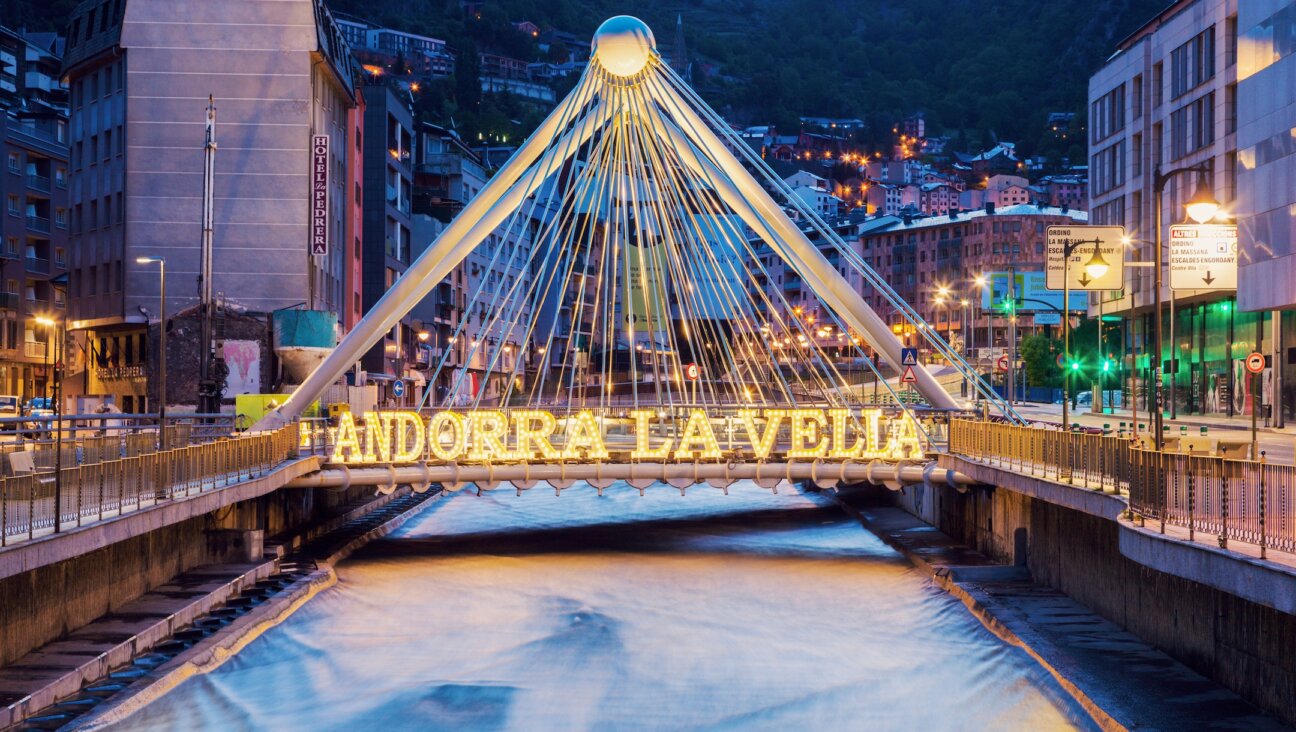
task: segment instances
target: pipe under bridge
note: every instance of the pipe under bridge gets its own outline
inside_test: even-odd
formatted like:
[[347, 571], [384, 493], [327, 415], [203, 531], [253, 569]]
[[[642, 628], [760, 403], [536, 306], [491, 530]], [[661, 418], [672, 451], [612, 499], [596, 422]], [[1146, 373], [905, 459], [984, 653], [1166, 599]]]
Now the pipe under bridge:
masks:
[[583, 483], [600, 491], [622, 482], [641, 491], [660, 483], [682, 491], [697, 484], [726, 490], [737, 481], [750, 481], [762, 487], [775, 490], [780, 482], [807, 482], [824, 489], [859, 483], [882, 484], [894, 490], [914, 484], [942, 484], [962, 490], [978, 482], [961, 472], [939, 468], [933, 459], [918, 461], [812, 461], [688, 463], [642, 462], [479, 464], [437, 464], [426, 462], [408, 465], [387, 464], [352, 467], [345, 464], [327, 464], [320, 471], [291, 480], [286, 488], [323, 488], [341, 490], [365, 484], [387, 493], [404, 484], [419, 492], [428, 491], [434, 484], [444, 490], [457, 491], [473, 485], [480, 491], [511, 487], [520, 492], [545, 484], [559, 492]]

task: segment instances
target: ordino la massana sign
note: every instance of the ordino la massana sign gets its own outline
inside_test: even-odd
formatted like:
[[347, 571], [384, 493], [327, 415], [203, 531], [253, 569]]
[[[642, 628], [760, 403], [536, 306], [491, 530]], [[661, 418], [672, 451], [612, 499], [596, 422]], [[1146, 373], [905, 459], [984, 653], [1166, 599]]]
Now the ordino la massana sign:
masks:
[[[366, 411], [358, 425], [351, 413], [341, 414], [336, 428], [329, 428], [334, 447], [330, 461], [345, 464], [600, 461], [610, 459], [607, 440], [612, 434], [634, 444], [628, 456], [632, 461], [717, 460], [724, 458], [715, 426], [734, 446], [758, 460], [860, 459], [897, 460], [922, 456], [922, 447], [914, 420], [906, 415], [889, 419], [879, 410], [803, 408], [797, 409], [739, 409], [732, 415], [713, 417], [699, 408], [677, 421], [663, 419], [656, 410], [633, 410], [624, 418], [598, 417], [589, 409], [558, 417], [544, 410], [510, 410], [438, 411], [426, 419], [414, 411]], [[680, 426], [674, 436], [653, 435], [653, 430], [668, 421]], [[308, 447], [312, 438], [308, 424], [302, 427], [302, 444]]]

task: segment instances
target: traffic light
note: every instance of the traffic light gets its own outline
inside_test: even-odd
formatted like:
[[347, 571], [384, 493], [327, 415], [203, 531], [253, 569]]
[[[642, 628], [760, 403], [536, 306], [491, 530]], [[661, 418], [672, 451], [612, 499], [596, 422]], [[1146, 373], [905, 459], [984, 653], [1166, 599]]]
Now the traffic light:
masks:
[[1102, 373], [1109, 373], [1113, 370], [1114, 366], [1112, 359], [1108, 358], [1103, 360], [1102, 367]]
[[1070, 365], [1072, 372], [1079, 372], [1081, 367], [1080, 362], [1075, 360], [1073, 360]]

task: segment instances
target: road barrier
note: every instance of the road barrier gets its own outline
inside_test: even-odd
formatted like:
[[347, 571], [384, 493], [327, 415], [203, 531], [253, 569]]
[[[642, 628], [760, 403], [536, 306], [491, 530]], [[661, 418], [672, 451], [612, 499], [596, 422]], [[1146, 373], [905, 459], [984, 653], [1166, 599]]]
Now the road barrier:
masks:
[[221, 439], [206, 443], [64, 468], [60, 471], [45, 471], [0, 478], [0, 546], [55, 529], [56, 513], [60, 526], [77, 525], [106, 518], [162, 502], [211, 490], [263, 475], [284, 461], [297, 456], [298, 433], [295, 425], [275, 431]]
[[953, 419], [950, 431], [950, 453], [983, 463], [1042, 478], [1127, 495], [1131, 513], [1141, 519], [1160, 522], [1162, 532], [1167, 524], [1187, 528], [1191, 538], [1199, 531], [1216, 536], [1222, 548], [1232, 539], [1260, 546], [1262, 558], [1268, 548], [1296, 552], [1296, 467], [1208, 454], [1146, 450], [1128, 438], [1093, 433]]

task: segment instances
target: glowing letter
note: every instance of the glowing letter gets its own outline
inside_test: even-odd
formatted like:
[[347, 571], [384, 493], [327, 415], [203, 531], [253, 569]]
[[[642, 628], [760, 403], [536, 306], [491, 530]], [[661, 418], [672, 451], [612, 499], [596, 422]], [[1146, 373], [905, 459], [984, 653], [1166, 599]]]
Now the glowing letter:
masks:
[[846, 447], [847, 422], [851, 415], [850, 409], [829, 409], [828, 414], [832, 422], [832, 447], [829, 453], [829, 457], [836, 459], [856, 458], [860, 456], [865, 442], [864, 438], [857, 436], [854, 442], [850, 447]]
[[820, 437], [827, 422], [822, 409], [795, 409], [790, 412], [791, 430], [791, 443], [787, 454], [788, 458], [815, 458], [827, 456], [827, 437]]
[[[517, 441], [514, 457], [523, 460], [532, 460], [537, 456], [531, 446], [533, 442], [540, 451], [539, 457], [545, 460], [557, 460], [561, 455], [553, 446], [549, 438], [556, 429], [557, 423], [555, 418], [550, 412], [539, 410], [520, 410], [512, 413], [516, 431]], [[539, 421], [539, 427], [532, 426]]]
[[[462, 456], [467, 449], [468, 433], [466, 422], [463, 417], [453, 412], [443, 411], [436, 414], [428, 420], [426, 443], [431, 454], [438, 459], [447, 462], [452, 462]], [[441, 436], [449, 429], [451, 440], [448, 447], [443, 444]]]
[[758, 411], [754, 409], [739, 409], [738, 414], [745, 429], [755, 457], [762, 460], [767, 459], [772, 451], [782, 421], [787, 414], [786, 410], [771, 409], [765, 410], [766, 427], [763, 435], [759, 432], [755, 420]]
[[922, 456], [922, 448], [914, 421], [908, 414], [890, 422], [890, 435], [887, 443], [883, 450], [888, 456], [895, 459], [916, 458]]
[[384, 420], [379, 412], [365, 412], [364, 417], [365, 441], [364, 456], [366, 462], [391, 463], [391, 442], [390, 423]]
[[565, 459], [578, 459], [580, 449], [586, 450], [586, 459], [597, 460], [604, 460], [609, 457], [597, 422], [590, 410], [582, 410], [574, 417], [569, 419], [567, 441], [560, 455]]
[[385, 412], [380, 415], [383, 422], [383, 432], [394, 434], [392, 461], [396, 463], [408, 463], [420, 461], [424, 450], [423, 423], [418, 414], [411, 411]]
[[663, 444], [655, 449], [649, 449], [650, 428], [649, 421], [654, 415], [653, 410], [635, 410], [630, 413], [635, 420], [636, 449], [631, 453], [631, 459], [663, 460], [668, 459], [673, 440], [672, 438], [666, 438]]
[[471, 411], [469, 419], [471, 447], [467, 455], [470, 460], [487, 461], [494, 459], [511, 459], [511, 455], [503, 443], [508, 427], [508, 420], [502, 412], [490, 410]]
[[[700, 409], [692, 409], [680, 439], [679, 447], [675, 452], [675, 458], [680, 459], [720, 459], [722, 455], [720, 448], [706, 413]], [[695, 445], [701, 446], [700, 452], [691, 448]]]
[[339, 419], [334, 446], [334, 450], [331, 460], [336, 463], [359, 462], [363, 460], [356, 427], [351, 412], [343, 412], [339, 415]]

